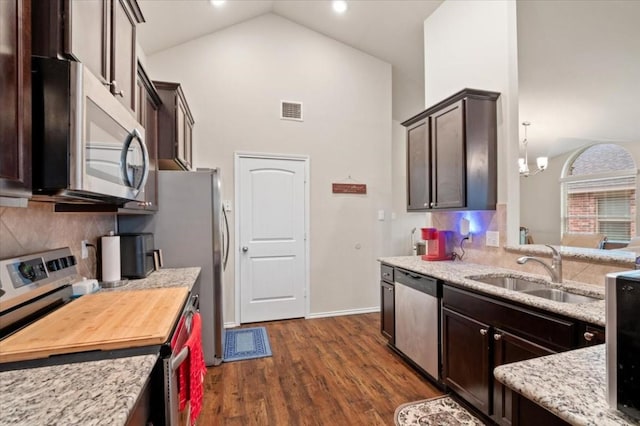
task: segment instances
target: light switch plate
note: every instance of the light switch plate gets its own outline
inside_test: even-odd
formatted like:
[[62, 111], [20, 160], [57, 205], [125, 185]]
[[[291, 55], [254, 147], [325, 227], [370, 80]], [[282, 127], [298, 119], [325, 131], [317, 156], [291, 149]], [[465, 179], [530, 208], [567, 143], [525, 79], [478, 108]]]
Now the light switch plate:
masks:
[[499, 232], [497, 231], [487, 231], [486, 234], [486, 246], [493, 247], [499, 247]]
[[385, 219], [385, 211], [381, 209], [382, 210], [378, 210], [378, 220], [380, 221], [384, 221]]

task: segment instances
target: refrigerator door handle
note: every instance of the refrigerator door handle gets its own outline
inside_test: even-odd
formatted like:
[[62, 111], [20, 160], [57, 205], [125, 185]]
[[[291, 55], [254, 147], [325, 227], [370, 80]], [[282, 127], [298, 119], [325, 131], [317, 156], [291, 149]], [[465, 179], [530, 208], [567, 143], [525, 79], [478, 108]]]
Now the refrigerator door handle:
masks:
[[224, 253], [223, 270], [226, 270], [227, 263], [228, 259], [230, 242], [230, 237], [228, 220], [226, 212], [224, 208], [222, 210], [224, 220], [225, 228], [225, 233], [223, 233], [223, 239]]

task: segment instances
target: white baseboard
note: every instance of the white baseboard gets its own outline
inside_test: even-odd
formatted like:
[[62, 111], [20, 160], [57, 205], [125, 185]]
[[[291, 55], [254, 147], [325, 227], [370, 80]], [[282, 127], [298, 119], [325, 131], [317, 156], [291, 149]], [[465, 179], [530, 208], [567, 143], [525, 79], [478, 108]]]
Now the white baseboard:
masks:
[[327, 312], [313, 313], [306, 316], [306, 319], [310, 319], [328, 317], [340, 316], [370, 313], [380, 312], [380, 306], [374, 306], [376, 307], [362, 308], [349, 310], [331, 311]]
[[[380, 312], [380, 306], [374, 306], [376, 307], [354, 309], [350, 310], [346, 310], [323, 312], [310, 314], [305, 317], [305, 319], [309, 319], [329, 317], [351, 315], [370, 313]], [[234, 328], [240, 325], [232, 321], [232, 322], [224, 322], [224, 328]]]

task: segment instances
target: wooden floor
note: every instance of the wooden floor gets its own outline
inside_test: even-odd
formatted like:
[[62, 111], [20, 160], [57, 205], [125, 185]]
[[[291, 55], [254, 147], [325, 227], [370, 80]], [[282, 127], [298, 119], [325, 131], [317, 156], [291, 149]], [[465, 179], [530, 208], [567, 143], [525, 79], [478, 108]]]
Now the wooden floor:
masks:
[[205, 383], [204, 405], [197, 426], [214, 425], [259, 425], [263, 426], [334, 425], [394, 425], [394, 410], [399, 404], [439, 396], [441, 392], [409, 367], [387, 346], [379, 331], [379, 313], [304, 320], [289, 320], [247, 325], [266, 327], [273, 352], [273, 357], [232, 362], [209, 368]]

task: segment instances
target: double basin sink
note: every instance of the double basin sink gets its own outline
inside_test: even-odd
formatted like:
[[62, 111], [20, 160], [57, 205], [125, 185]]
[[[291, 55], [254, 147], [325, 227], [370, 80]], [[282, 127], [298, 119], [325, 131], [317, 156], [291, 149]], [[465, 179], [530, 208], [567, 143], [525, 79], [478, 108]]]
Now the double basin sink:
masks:
[[544, 282], [526, 278], [506, 275], [500, 276], [471, 276], [465, 277], [468, 279], [518, 292], [525, 294], [563, 303], [576, 304], [588, 303], [597, 301], [602, 299], [573, 293], [559, 289], [551, 288]]

